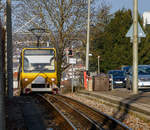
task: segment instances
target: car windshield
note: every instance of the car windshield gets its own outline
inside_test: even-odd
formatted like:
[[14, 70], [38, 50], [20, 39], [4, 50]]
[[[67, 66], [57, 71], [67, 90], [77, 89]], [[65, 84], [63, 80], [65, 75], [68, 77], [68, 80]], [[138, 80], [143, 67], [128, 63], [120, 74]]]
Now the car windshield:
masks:
[[48, 72], [55, 71], [55, 64], [54, 51], [51, 49], [52, 50], [48, 49], [43, 50], [45, 49], [40, 50], [30, 49], [29, 50], [25, 50], [24, 53], [24, 72]]
[[124, 76], [124, 71], [112, 71], [108, 73], [111, 74], [114, 76]]
[[123, 71], [128, 72], [130, 67], [128, 65], [127, 67], [123, 67], [122, 69]]
[[150, 66], [140, 66], [142, 67], [138, 67], [138, 74], [141, 75], [150, 75]]

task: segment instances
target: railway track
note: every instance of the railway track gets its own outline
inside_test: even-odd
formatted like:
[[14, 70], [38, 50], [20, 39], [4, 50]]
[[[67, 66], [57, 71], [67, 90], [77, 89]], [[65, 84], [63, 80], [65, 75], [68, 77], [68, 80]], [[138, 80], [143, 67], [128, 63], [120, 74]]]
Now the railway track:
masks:
[[70, 105], [60, 100], [59, 100], [53, 96], [47, 95], [36, 95], [36, 99], [37, 97], [39, 101], [45, 105], [47, 105], [47, 109], [48, 107], [50, 112], [51, 111], [54, 115], [57, 121], [58, 127], [59, 125], [61, 129], [66, 129], [70, 130], [72, 129], [76, 130], [80, 129], [93, 130], [100, 130], [98, 129], [104, 130], [92, 120]]
[[[115, 130], [126, 130], [130, 129], [122, 123], [115, 119], [90, 107], [70, 98], [60, 95], [54, 95], [47, 94], [43, 95], [36, 95], [36, 99], [37, 97], [39, 101], [47, 104], [47, 107], [49, 107], [52, 109], [48, 109], [53, 112], [55, 110], [54, 114], [60, 117], [56, 119], [59, 119], [64, 120], [65, 124], [66, 124], [67, 128], [72, 129], [81, 129], [94, 130], [98, 129]], [[57, 113], [59, 114], [56, 114]]]

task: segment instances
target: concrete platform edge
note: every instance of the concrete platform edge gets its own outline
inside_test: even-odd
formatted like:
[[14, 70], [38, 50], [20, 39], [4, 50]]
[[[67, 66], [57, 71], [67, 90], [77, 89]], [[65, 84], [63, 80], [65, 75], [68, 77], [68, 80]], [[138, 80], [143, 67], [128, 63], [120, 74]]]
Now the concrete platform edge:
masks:
[[116, 106], [124, 110], [127, 110], [134, 113], [135, 114], [143, 118], [145, 119], [143, 120], [150, 121], [150, 115], [149, 117], [150, 113], [150, 109], [143, 109], [141, 108], [143, 104], [137, 103], [139, 104], [133, 103], [135, 104], [131, 104], [124, 102], [120, 101], [123, 100], [123, 99], [119, 97], [118, 99], [116, 96], [112, 96], [111, 94], [112, 99], [111, 99], [107, 96], [106, 98], [106, 95], [102, 94], [100, 94], [92, 93], [87, 91], [81, 90], [83, 91], [78, 91], [77, 93], [83, 94], [99, 98], [108, 102], [110, 102], [111, 105], [112, 103], [116, 105], [113, 106], [118, 105]]

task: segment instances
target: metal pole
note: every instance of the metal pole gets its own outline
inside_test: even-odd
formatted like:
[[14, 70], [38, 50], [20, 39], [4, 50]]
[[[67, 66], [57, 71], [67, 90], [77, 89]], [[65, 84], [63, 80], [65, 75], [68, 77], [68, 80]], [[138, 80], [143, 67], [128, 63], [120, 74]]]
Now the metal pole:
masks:
[[98, 74], [100, 74], [100, 67], [99, 60], [100, 56], [98, 56]]
[[133, 93], [136, 94], [138, 93], [138, 0], [134, 0], [134, 4], [133, 15], [133, 85], [132, 83], [133, 89]]
[[40, 47], [40, 42], [39, 44], [40, 36], [37, 36], [37, 47]]
[[88, 0], [88, 15], [87, 28], [87, 40], [86, 53], [86, 71], [88, 71], [89, 67], [89, 43], [90, 39], [89, 41], [90, 33], [90, 0]]
[[47, 47], [49, 47], [50, 46], [48, 41], [47, 43]]
[[68, 65], [69, 61], [68, 51], [66, 51], [67, 59], [67, 63]]
[[[4, 82], [5, 86], [5, 91], [4, 89], [5, 95], [9, 96], [8, 95], [8, 86], [7, 82], [8, 84], [7, 80], [8, 82], [7, 77], [7, 35], [5, 35], [5, 48], [4, 46], [5, 50], [4, 48], [5, 54], [4, 53], [5, 57], [5, 62], [4, 60], [5, 64], [5, 68], [4, 66], [5, 72], [5, 82], [4, 80], [5, 84]], [[5, 8], [4, 15], [4, 21], [5, 25], [4, 26], [4, 30], [6, 31], [7, 15], [6, 10]], [[6, 34], [7, 33], [5, 33], [5, 34]]]
[[72, 94], [73, 92], [74, 82], [73, 77], [74, 79], [73, 74], [73, 63], [72, 65]]
[[11, 13], [11, 0], [7, 0], [6, 3], [7, 19], [7, 60], [8, 62], [7, 67], [7, 71], [8, 75], [7, 73], [8, 85], [8, 95], [9, 97], [13, 97], [13, 68], [12, 70], [13, 66], [13, 62], [12, 59], [13, 51], [12, 53], [13, 48], [12, 41], [12, 28]]
[[4, 103], [4, 67], [3, 64], [4, 66], [3, 61], [4, 61], [3, 54], [2, 39], [2, 31], [1, 18], [0, 21], [0, 35], [1, 33], [0, 38], [0, 130], [5, 130], [5, 118]]
[[114, 87], [113, 76], [111, 73], [111, 80], [112, 78], [111, 85], [111, 90], [115, 90], [114, 89], [113, 85]]

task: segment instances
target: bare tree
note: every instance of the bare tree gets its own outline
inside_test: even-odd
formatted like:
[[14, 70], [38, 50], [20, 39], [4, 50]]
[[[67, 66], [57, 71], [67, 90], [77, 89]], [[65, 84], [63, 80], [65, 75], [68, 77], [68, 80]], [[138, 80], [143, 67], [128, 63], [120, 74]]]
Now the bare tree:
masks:
[[64, 53], [64, 49], [68, 46], [69, 46], [71, 40], [76, 39], [83, 30], [86, 30], [87, 12], [87, 0], [23, 0], [20, 2], [18, 2], [18, 4], [14, 11], [15, 17], [15, 24], [18, 26], [16, 27], [21, 26], [27, 21], [33, 18], [33, 17], [37, 17], [28, 25], [29, 26], [25, 29], [29, 30], [27, 29], [38, 27], [45, 28], [49, 38], [51, 42], [54, 46], [56, 48], [57, 54], [57, 62], [58, 78], [60, 82], [61, 73], [63, 70], [62, 65]]

